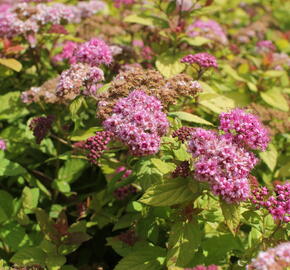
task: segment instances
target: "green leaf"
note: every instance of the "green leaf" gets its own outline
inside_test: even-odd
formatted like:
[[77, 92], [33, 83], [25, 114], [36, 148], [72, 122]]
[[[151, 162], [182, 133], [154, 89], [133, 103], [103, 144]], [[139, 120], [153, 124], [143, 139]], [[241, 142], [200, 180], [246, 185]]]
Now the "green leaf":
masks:
[[60, 169], [59, 168], [58, 175], [58, 180], [64, 181], [68, 183], [71, 183], [78, 179], [78, 177], [82, 174], [83, 170], [87, 167], [88, 164], [87, 161], [80, 159], [68, 159]]
[[96, 132], [101, 130], [101, 128], [99, 127], [92, 127], [86, 130], [79, 130], [73, 133], [69, 139], [73, 141], [80, 141], [88, 139], [90, 137], [94, 136]]
[[223, 215], [225, 219], [225, 222], [228, 227], [233, 234], [235, 235], [237, 232], [238, 227], [240, 223], [240, 218], [241, 218], [239, 206], [238, 204], [234, 204], [234, 203], [229, 204], [223, 201], [222, 200], [220, 204], [222, 211]]
[[139, 249], [132, 252], [121, 260], [114, 269], [115, 270], [129, 270], [127, 269], [134, 270], [162, 270], [164, 261], [166, 255], [166, 251], [159, 247], [149, 246], [147, 247], [143, 247]]
[[190, 37], [185, 37], [180, 41], [185, 42], [192, 46], [201, 46], [205, 44], [207, 44], [211, 42], [212, 41], [208, 39], [200, 36], [197, 36], [192, 38]]
[[154, 165], [161, 173], [165, 175], [166, 174], [175, 170], [176, 167], [175, 164], [162, 161], [161, 159], [153, 158], [151, 160]]
[[155, 184], [161, 181], [162, 177], [162, 175], [160, 172], [152, 162], [150, 158], [144, 158], [137, 163], [134, 169], [134, 171], [136, 171], [137, 178], [140, 183], [141, 187], [146, 190], [148, 188], [154, 184]]
[[[5, 213], [6, 217], [10, 218], [13, 215], [14, 211], [13, 197], [7, 192], [3, 190], [0, 190], [0, 206], [3, 212]], [[0, 217], [0, 221], [1, 223], [1, 219]], [[1, 213], [0, 216], [2, 216]], [[0, 162], [2, 162], [1, 160]]]
[[174, 224], [170, 231], [170, 235], [168, 243], [167, 266], [172, 266], [187, 267], [191, 260], [194, 259], [196, 250], [201, 244], [201, 232], [198, 224], [196, 220], [192, 220], [191, 222], [187, 223], [180, 223]]
[[149, 26], [155, 26], [163, 28], [169, 27], [167, 21], [163, 19], [158, 17], [142, 14], [136, 15], [138, 14], [133, 14], [124, 18], [124, 22], [130, 23], [134, 23]]
[[22, 202], [24, 207], [30, 209], [36, 208], [38, 204], [39, 194], [39, 189], [37, 188], [32, 188], [32, 189], [26, 186], [23, 190], [22, 195]]
[[66, 257], [61, 255], [57, 255], [51, 254], [52, 255], [47, 255], [46, 260], [45, 258], [45, 263], [48, 268], [48, 270], [57, 270], [61, 269], [61, 268], [66, 262]]
[[16, 59], [10, 58], [0, 58], [0, 64], [4, 65], [5, 66], [18, 72], [22, 69], [22, 64], [18, 61]]
[[191, 191], [188, 185], [188, 182], [184, 179], [178, 178], [170, 179], [165, 182], [160, 184], [156, 184], [149, 188], [141, 198], [139, 201], [146, 204], [153, 206], [169, 206], [181, 203], [195, 199], [195, 195]]
[[180, 111], [176, 111], [178, 112], [170, 112], [169, 115], [171, 116], [175, 116], [182, 120], [189, 122], [197, 123], [200, 124], [209, 125], [213, 125], [213, 124], [206, 120], [196, 115], [186, 112]]
[[270, 144], [267, 150], [264, 152], [259, 153], [261, 159], [265, 162], [269, 169], [273, 172], [276, 166], [278, 155], [278, 153], [274, 145], [272, 144]]
[[68, 183], [65, 181], [59, 180], [57, 180], [53, 182], [53, 187], [57, 190], [63, 193], [69, 193], [71, 190], [69, 183]]
[[17, 163], [12, 162], [6, 159], [2, 159], [4, 160], [1, 160], [0, 175], [1, 176], [14, 176], [21, 175], [26, 173], [26, 171], [22, 166]]
[[72, 117], [72, 119], [76, 119], [78, 111], [79, 111], [82, 105], [85, 101], [83, 96], [79, 96], [76, 98], [70, 103], [69, 108], [70, 113]]
[[269, 70], [263, 73], [264, 78], [265, 77], [274, 78], [283, 76], [285, 73], [285, 71], [283, 70]]
[[46, 255], [40, 248], [36, 247], [25, 247], [16, 252], [12, 258], [9, 260], [12, 262], [21, 265], [38, 264], [44, 266]]
[[284, 177], [289, 177], [290, 175], [290, 161], [288, 162], [280, 168], [279, 172], [279, 176]]
[[181, 63], [179, 59], [183, 56], [180, 54], [174, 55], [170, 53], [164, 53], [158, 57], [155, 63], [158, 70], [163, 75], [167, 78], [169, 78], [181, 73], [185, 68], [185, 64]]
[[1, 103], [0, 110], [0, 120], [7, 120], [11, 121], [15, 119], [23, 116], [28, 114], [30, 112], [26, 109], [25, 104], [21, 102], [20, 97], [20, 92], [16, 91], [18, 92], [9, 92], [5, 94], [0, 96], [0, 105]]
[[280, 110], [284, 111], [288, 111], [289, 109], [287, 101], [283, 95], [281, 94], [281, 90], [278, 88], [274, 88], [266, 92], [260, 92], [261, 98], [268, 104]]
[[54, 225], [54, 222], [50, 219], [48, 215], [43, 209], [37, 208], [38, 209], [34, 209], [35, 215], [36, 213], [36, 218], [41, 230], [45, 236], [45, 239], [53, 242], [54, 243], [59, 244], [60, 235]]
[[231, 66], [227, 65], [223, 65], [222, 68], [225, 73], [235, 79], [235, 80], [242, 81], [246, 82], [246, 80], [240, 76], [239, 75], [236, 70], [234, 70]]
[[13, 221], [5, 224], [0, 227], [0, 238], [11, 250], [12, 251], [16, 251], [20, 248], [27, 244], [28, 240], [29, 242], [29, 237], [26, 235], [25, 230], [22, 226]]
[[213, 89], [212, 87], [207, 84], [203, 82], [200, 82], [201, 86], [202, 84], [203, 93], [206, 94], [214, 94], [213, 98], [208, 99], [199, 101], [200, 104], [214, 112], [218, 114], [227, 111], [236, 107], [235, 105], [235, 101], [234, 100], [222, 95], [218, 95]]

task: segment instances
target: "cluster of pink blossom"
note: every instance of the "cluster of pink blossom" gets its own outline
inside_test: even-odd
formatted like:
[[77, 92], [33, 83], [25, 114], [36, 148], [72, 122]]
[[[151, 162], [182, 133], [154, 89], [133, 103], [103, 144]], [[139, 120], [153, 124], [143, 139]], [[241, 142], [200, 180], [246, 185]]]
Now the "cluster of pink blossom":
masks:
[[218, 270], [218, 266], [214, 265], [205, 266], [199, 265], [198, 266], [191, 268], [186, 268], [183, 270]]
[[48, 133], [52, 126], [52, 124], [55, 118], [54, 116], [50, 115], [51, 116], [43, 117], [37, 117], [31, 120], [29, 127], [33, 132], [34, 137], [35, 135], [36, 143], [38, 144], [42, 143], [41, 142], [45, 137]]
[[[133, 185], [129, 184], [116, 189], [113, 193], [117, 200], [123, 200], [126, 198], [131, 194], [135, 194], [137, 191], [137, 190]], [[125, 169], [127, 168], [123, 166], [122, 166], [116, 169], [116, 173], [124, 172], [122, 176], [122, 179], [124, 179], [126, 178], [132, 174], [132, 170]]]
[[[236, 109], [228, 113], [222, 113], [220, 116], [220, 125], [219, 129], [226, 133], [221, 135], [213, 131], [197, 128], [191, 133], [191, 139], [188, 144], [188, 149], [196, 160], [195, 163], [195, 170], [194, 174], [196, 179], [200, 181], [204, 181], [209, 183], [214, 194], [220, 196], [229, 203], [244, 201], [250, 196], [249, 174], [256, 164], [258, 160], [252, 152], [248, 151], [247, 147], [254, 149], [260, 149], [265, 150], [269, 141], [269, 139], [263, 126], [255, 116], [247, 113], [240, 109]], [[235, 134], [229, 133], [235, 131]]]
[[275, 186], [274, 195], [270, 196], [268, 189], [265, 187], [257, 188], [252, 191], [251, 202], [257, 206], [259, 208], [261, 207], [267, 209], [274, 219], [282, 221], [287, 223], [290, 222], [290, 183], [287, 183], [283, 185], [277, 185]]
[[2, 139], [0, 139], [0, 150], [6, 150], [6, 144], [4, 140]]
[[253, 153], [249, 152], [245, 149], [232, 142], [233, 141], [225, 136], [221, 136], [211, 131], [198, 128], [195, 132], [192, 133], [192, 137], [188, 145], [188, 149], [196, 159], [194, 175], [197, 180], [209, 182], [212, 190], [215, 195], [220, 195], [223, 199], [229, 203], [243, 201], [249, 197], [250, 187], [248, 181], [248, 176], [250, 172], [258, 162]]
[[134, 4], [135, 0], [114, 0], [114, 3], [115, 7], [119, 8], [123, 6], [129, 6], [133, 4]]
[[54, 56], [53, 61], [56, 62], [60, 62], [66, 60], [68, 60], [70, 64], [74, 64], [76, 63], [76, 59], [74, 55], [74, 51], [75, 51], [79, 44], [75, 42], [71, 41], [67, 41], [63, 44], [63, 48], [61, 52], [61, 53], [58, 54]]
[[100, 158], [104, 151], [105, 150], [107, 149], [107, 145], [110, 141], [112, 137], [113, 134], [111, 132], [107, 131], [99, 131], [101, 132], [96, 132], [96, 135], [91, 137], [87, 139], [85, 143], [84, 148], [89, 151], [88, 155], [87, 156], [91, 163], [92, 163], [96, 164], [98, 159]]
[[160, 101], [156, 98], [148, 95], [142, 91], [134, 90], [126, 98], [122, 98], [118, 100], [113, 110], [113, 115], [104, 121], [103, 125], [108, 130], [114, 133], [115, 137], [120, 140], [129, 147], [131, 153], [136, 156], [141, 156], [154, 154], [158, 152], [160, 144], [160, 137], [166, 133], [169, 125], [166, 114], [162, 112], [162, 106]]
[[266, 53], [273, 52], [277, 49], [276, 48], [272, 41], [268, 40], [263, 40], [256, 43], [256, 48], [259, 53]]
[[218, 42], [222, 44], [227, 44], [228, 42], [227, 37], [224, 31], [220, 25], [215, 21], [211, 20], [196, 20], [193, 24], [189, 25], [187, 29], [187, 34], [191, 37], [201, 36], [214, 41]]
[[218, 67], [216, 59], [214, 56], [207, 53], [198, 53], [193, 55], [191, 54], [186, 56], [181, 59], [182, 64], [183, 63], [192, 64], [190, 65], [195, 64], [199, 65], [200, 68], [212, 68], [210, 67], [216, 68]]
[[[93, 14], [103, 9], [104, 7], [104, 3], [98, 0], [94, 0], [87, 2], [81, 2], [75, 6], [58, 3], [47, 5], [42, 3], [34, 5], [25, 2], [23, 3], [17, 3], [9, 8], [4, 9], [5, 11], [0, 13], [0, 37], [8, 37], [10, 38], [17, 35], [24, 35], [25, 37], [36, 33], [44, 26], [48, 24], [62, 24], [65, 22], [80, 22], [84, 18]], [[40, 1], [32, 1], [36, 3]]]
[[220, 119], [220, 125], [219, 129], [227, 133], [231, 133], [235, 142], [239, 144], [242, 144], [248, 148], [257, 150], [258, 149], [264, 151], [266, 148], [270, 140], [267, 129], [263, 126], [259, 119], [255, 115], [247, 113], [241, 109], [235, 109], [228, 113], [224, 113], [220, 114], [219, 121]]
[[81, 93], [82, 90], [88, 90], [100, 81], [104, 80], [104, 74], [102, 70], [97, 67], [85, 65], [80, 63], [81, 64], [73, 64], [69, 69], [62, 72], [60, 78], [59, 82], [56, 89], [56, 95], [60, 97], [67, 97], [70, 99], [72, 99]]
[[112, 61], [112, 53], [110, 47], [102, 40], [96, 38], [92, 38], [91, 40], [80, 45], [77, 48], [74, 52], [75, 59], [77, 62], [86, 63], [92, 66], [98, 66], [102, 64], [104, 64], [109, 65]]
[[284, 270], [289, 269], [290, 265], [290, 242], [284, 242], [273, 248], [271, 248], [265, 251], [260, 252], [256, 258], [252, 260], [251, 264], [247, 265], [247, 270]]

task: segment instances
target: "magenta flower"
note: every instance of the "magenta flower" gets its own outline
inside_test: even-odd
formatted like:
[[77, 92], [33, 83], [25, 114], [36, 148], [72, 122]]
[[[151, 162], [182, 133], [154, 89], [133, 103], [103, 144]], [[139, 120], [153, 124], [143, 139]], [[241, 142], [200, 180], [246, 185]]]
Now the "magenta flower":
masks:
[[169, 124], [165, 114], [162, 111], [162, 106], [160, 101], [155, 97], [146, 95], [143, 91], [134, 90], [136, 91], [131, 92], [128, 97], [119, 99], [114, 108], [113, 115], [103, 122], [103, 126], [109, 131], [113, 132], [116, 138], [120, 140], [129, 147], [131, 153], [136, 156], [141, 156], [154, 154], [158, 152], [160, 144], [160, 137], [164, 135], [168, 128]]
[[252, 149], [258, 149], [264, 151], [267, 147], [270, 140], [268, 133], [266, 129], [260, 121], [255, 115], [248, 113], [241, 109], [235, 109], [228, 113], [224, 113], [220, 114], [220, 124], [219, 129], [225, 131], [223, 132], [232, 133], [234, 141], [237, 143], [240, 143]]
[[133, 4], [134, 4], [135, 0], [114, 0], [114, 4], [116, 8], [120, 8], [122, 6], [129, 6]]
[[89, 41], [82, 44], [76, 49], [75, 54], [76, 60], [77, 62], [86, 63], [92, 66], [98, 66], [102, 64], [109, 65], [112, 61], [112, 53], [109, 46], [102, 40], [95, 38], [94, 38]]
[[208, 68], [212, 67], [216, 68], [218, 67], [217, 62], [215, 57], [207, 53], [198, 53], [193, 55], [191, 54], [186, 56], [181, 59], [182, 64], [183, 63], [192, 64], [190, 65], [195, 64], [199, 65], [199, 67], [204, 68]]

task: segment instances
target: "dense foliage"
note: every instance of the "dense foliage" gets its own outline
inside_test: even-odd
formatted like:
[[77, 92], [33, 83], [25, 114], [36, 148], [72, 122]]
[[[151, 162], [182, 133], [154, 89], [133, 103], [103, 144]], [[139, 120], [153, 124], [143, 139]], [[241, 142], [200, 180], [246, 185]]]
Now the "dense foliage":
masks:
[[290, 219], [290, 156], [289, 82], [290, 52], [290, 2], [286, 0], [91, 0], [87, 1], [67, 0], [44, 1], [38, 0], [0, 0], [0, 269], [99, 270], [219, 270], [223, 269], [274, 270], [290, 269], [289, 223]]

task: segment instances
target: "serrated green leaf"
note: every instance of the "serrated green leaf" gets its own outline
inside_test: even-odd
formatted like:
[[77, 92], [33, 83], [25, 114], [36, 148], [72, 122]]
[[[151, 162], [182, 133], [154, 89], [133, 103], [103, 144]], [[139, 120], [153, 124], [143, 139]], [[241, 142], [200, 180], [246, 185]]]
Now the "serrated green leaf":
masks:
[[153, 16], [142, 14], [133, 14], [126, 17], [125, 17], [123, 21], [129, 23], [134, 23], [149, 26], [155, 26], [163, 28], [169, 27], [167, 21], [161, 18]]
[[129, 270], [127, 269], [134, 270], [162, 270], [164, 261], [165, 260], [166, 252], [165, 250], [159, 247], [149, 246], [145, 247], [143, 247], [139, 249], [135, 250], [123, 258], [117, 265], [114, 269], [115, 270]]
[[175, 164], [162, 161], [161, 159], [153, 158], [151, 160], [154, 165], [162, 174], [166, 174], [175, 170], [176, 167]]
[[33, 208], [37, 207], [38, 203], [39, 195], [39, 189], [37, 188], [32, 188], [32, 189], [26, 186], [23, 190], [22, 195], [22, 202], [24, 207], [29, 209], [33, 209]]
[[36, 247], [25, 247], [16, 252], [12, 258], [9, 260], [12, 262], [21, 265], [38, 264], [44, 266], [46, 255], [40, 248]]
[[274, 89], [264, 92], [260, 92], [261, 98], [268, 104], [280, 110], [284, 111], [288, 111], [289, 109], [287, 101], [283, 95], [281, 94], [281, 90], [278, 88], [272, 88]]
[[265, 162], [269, 169], [273, 172], [276, 166], [278, 155], [278, 153], [274, 145], [272, 144], [270, 144], [265, 152], [260, 152], [259, 154], [261, 159]]
[[66, 257], [61, 255], [49, 254], [48, 254], [45, 260], [45, 263], [48, 269], [49, 270], [57, 270], [61, 269], [61, 268], [66, 262]]
[[184, 121], [196, 123], [200, 124], [209, 125], [213, 125], [213, 124], [206, 120], [196, 115], [186, 112], [180, 111], [176, 111], [178, 112], [170, 112], [169, 115], [171, 116], [175, 116]]
[[225, 222], [228, 227], [230, 230], [234, 235], [237, 233], [237, 229], [239, 225], [241, 216], [240, 213], [240, 209], [238, 204], [231, 203], [231, 204], [221, 201], [220, 205], [222, 210], [223, 215], [225, 219]]
[[153, 206], [169, 206], [181, 203], [192, 200], [196, 197], [189, 188], [188, 183], [185, 179], [176, 178], [174, 179], [170, 179], [163, 183], [154, 185], [148, 189], [139, 201], [146, 204]]
[[211, 42], [212, 41], [208, 39], [200, 36], [197, 36], [192, 38], [190, 37], [184, 37], [182, 40], [182, 42], [185, 42], [192, 46], [201, 46], [205, 44], [207, 44]]
[[181, 63], [179, 59], [183, 56], [180, 54], [174, 55], [168, 52], [161, 55], [157, 58], [156, 63], [155, 63], [158, 70], [161, 74], [167, 78], [169, 78], [181, 73], [185, 68], [185, 64]]

